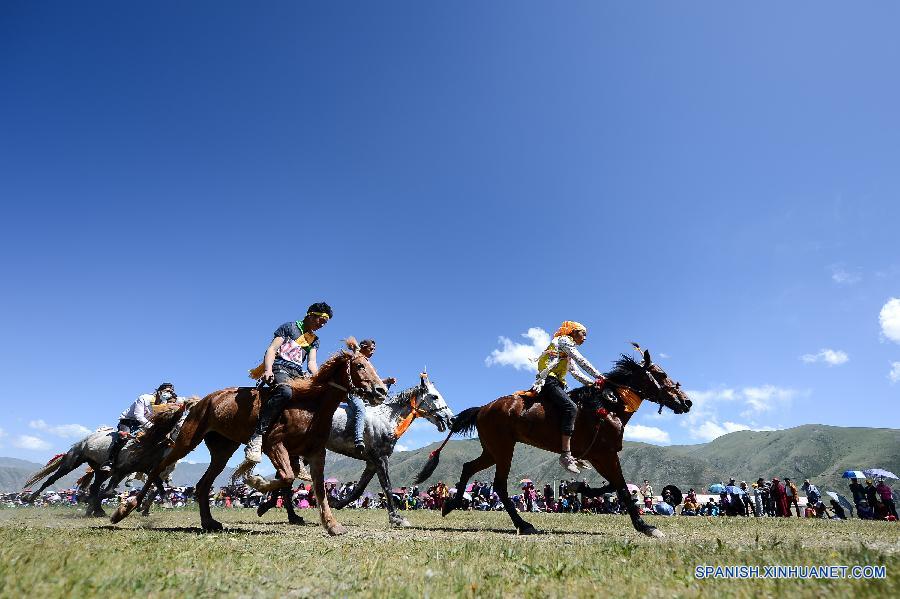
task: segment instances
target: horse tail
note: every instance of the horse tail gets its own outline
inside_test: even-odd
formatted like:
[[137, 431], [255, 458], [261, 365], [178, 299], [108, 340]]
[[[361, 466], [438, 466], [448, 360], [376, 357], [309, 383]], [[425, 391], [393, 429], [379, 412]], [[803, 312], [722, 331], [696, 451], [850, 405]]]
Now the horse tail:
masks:
[[46, 465], [36, 472], [23, 484], [23, 488], [26, 488], [38, 481], [44, 478], [57, 468], [66, 454], [58, 454], [51, 458]]
[[88, 466], [88, 468], [84, 475], [76, 481], [75, 485], [78, 490], [82, 492], [87, 492], [93, 479], [95, 474], [92, 468]]
[[480, 411], [481, 407], [473, 407], [465, 410], [455, 416], [449, 432], [446, 438], [438, 448], [430, 453], [428, 459], [419, 473], [414, 480], [415, 484], [421, 484], [432, 475], [439, 463], [440, 457], [440, 453], [447, 443], [452, 435], [456, 434], [469, 435], [473, 433], [477, 423], [477, 417]]

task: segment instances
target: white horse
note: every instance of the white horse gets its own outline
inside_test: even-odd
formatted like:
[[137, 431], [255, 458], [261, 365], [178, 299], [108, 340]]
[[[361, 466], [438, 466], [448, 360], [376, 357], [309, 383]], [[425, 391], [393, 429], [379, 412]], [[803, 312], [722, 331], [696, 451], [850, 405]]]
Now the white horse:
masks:
[[[86, 463], [93, 469], [94, 480], [91, 484], [86, 516], [106, 516], [101, 507], [101, 499], [119, 484], [125, 477], [134, 472], [149, 473], [168, 451], [172, 440], [176, 437], [187, 410], [188, 404], [171, 404], [173, 408], [160, 411], [152, 417], [150, 426], [146, 427], [140, 438], [130, 438], [122, 448], [109, 475], [100, 470], [102, 464], [107, 460], [114, 436], [119, 432], [111, 427], [102, 427], [74, 444], [66, 453], [55, 456], [42, 468], [36, 472], [23, 484], [25, 488], [53, 473], [38, 489], [25, 498], [32, 503], [42, 491], [62, 477]], [[156, 481], [157, 491], [162, 491], [162, 480], [172, 474], [170, 469]], [[109, 481], [101, 494], [100, 487], [107, 477]]]
[[[366, 466], [353, 492], [339, 501], [328, 501], [333, 508], [340, 509], [359, 498], [376, 473], [386, 498], [390, 525], [409, 526], [409, 522], [397, 513], [391, 494], [392, 486], [389, 475], [389, 460], [399, 439], [416, 418], [422, 417], [435, 425], [441, 433], [451, 425], [453, 413], [438, 390], [425, 373], [421, 373], [419, 384], [403, 391], [377, 406], [366, 406], [364, 436], [367, 453], [365, 460]], [[326, 447], [330, 451], [354, 458], [361, 459], [356, 452], [352, 427], [348, 426], [347, 408], [339, 407], [333, 416], [332, 427]], [[260, 516], [277, 503], [277, 497], [281, 495], [291, 523], [298, 524], [304, 521], [294, 513], [289, 488], [273, 494], [269, 500], [259, 506], [258, 512]], [[260, 481], [247, 479], [247, 484], [252, 486]]]

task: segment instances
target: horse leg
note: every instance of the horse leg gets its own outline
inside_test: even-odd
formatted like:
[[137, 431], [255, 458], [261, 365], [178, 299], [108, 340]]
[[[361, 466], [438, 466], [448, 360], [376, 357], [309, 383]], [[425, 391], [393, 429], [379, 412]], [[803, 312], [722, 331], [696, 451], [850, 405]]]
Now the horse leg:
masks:
[[332, 513], [326, 497], [324, 485], [324, 465], [325, 453], [324, 448], [315, 455], [309, 456], [307, 461], [310, 467], [310, 472], [322, 524], [330, 535], [334, 536], [347, 533], [344, 527], [335, 520]]
[[[262, 517], [266, 512], [277, 504], [277, 499], [280, 494], [280, 491], [273, 491], [268, 494], [267, 499], [261, 501], [257, 509], [257, 513], [258, 517]], [[280, 475], [276, 472], [275, 478], [278, 479]]]
[[452, 500], [447, 497], [442, 506], [442, 516], [445, 516], [455, 509], [462, 507], [463, 494], [469, 479], [477, 473], [495, 464], [497, 461], [493, 455], [486, 449], [482, 442], [482, 454], [478, 457], [464, 464], [459, 481], [456, 487], [456, 493]]
[[102, 517], [106, 515], [102, 507], [103, 494], [101, 488], [109, 476], [101, 471], [94, 474], [94, 480], [90, 487], [88, 505], [86, 510], [85, 517], [89, 517], [93, 516]]
[[[292, 494], [292, 487], [287, 487], [282, 490], [283, 504], [286, 510], [289, 524], [294, 525], [304, 525], [305, 521], [303, 517], [297, 515], [294, 509]], [[291, 468], [296, 473], [300, 467], [300, 456], [291, 456]]]
[[614, 452], [594, 452], [589, 461], [596, 471], [609, 481], [609, 485], [616, 489], [618, 500], [627, 510], [633, 525], [637, 531], [652, 537], [659, 538], [664, 537], [663, 533], [656, 528], [644, 522], [640, 516], [639, 509], [628, 490], [621, 468], [618, 454]]
[[392, 487], [389, 476], [388, 461], [386, 455], [375, 459], [377, 476], [384, 491], [389, 520], [390, 525], [398, 527], [409, 527], [410, 525], [407, 519], [397, 513], [393, 500], [391, 491]]
[[68, 453], [62, 460], [57, 468], [51, 476], [41, 485], [39, 489], [28, 496], [27, 501], [32, 502], [40, 496], [41, 492], [56, 481], [77, 468], [86, 461], [83, 457], [81, 453], [75, 454]]
[[509, 449], [504, 451], [498, 455], [497, 463], [494, 481], [494, 490], [500, 498], [507, 512], [511, 518], [519, 534], [524, 535], [535, 534], [540, 532], [527, 522], [520, 516], [507, 491], [507, 484], [514, 447], [514, 443]]
[[[173, 447], [163, 459], [147, 476], [147, 480], [151, 481], [194, 449], [209, 435], [205, 436], [199, 432], [206, 427], [206, 415], [193, 418], [189, 415], [176, 439]], [[136, 497], [131, 498], [124, 504], [119, 507], [110, 519], [113, 524], [119, 522], [140, 505], [152, 485], [147, 482]], [[208, 497], [206, 501], [208, 515]], [[223, 463], [219, 471], [225, 467]], [[241, 444], [235, 444], [235, 449]], [[198, 497], [198, 504], [202, 499]], [[201, 520], [203, 512], [201, 508]]]
[[353, 492], [343, 499], [337, 500], [330, 504], [333, 509], [341, 509], [360, 498], [376, 472], [377, 466], [375, 460], [369, 459], [366, 463], [366, 468], [360, 476], [358, 483]]
[[[205, 442], [210, 453], [211, 461], [207, 470], [198, 482], [195, 489], [195, 495], [199, 508], [202, 528], [206, 531], [223, 531], [223, 525], [211, 516], [209, 501], [209, 492], [216, 477], [220, 474], [227, 464], [228, 460], [240, 446], [239, 442], [232, 441], [217, 433], [211, 432], [205, 436]], [[154, 481], [158, 476], [158, 472], [154, 472], [149, 479]], [[145, 484], [144, 490], [148, 489]]]
[[161, 476], [158, 476], [155, 480], [155, 492], [148, 495], [141, 507], [142, 507], [142, 516], [146, 517], [150, 515], [150, 510], [155, 499], [159, 496], [164, 494], [164, 484]]

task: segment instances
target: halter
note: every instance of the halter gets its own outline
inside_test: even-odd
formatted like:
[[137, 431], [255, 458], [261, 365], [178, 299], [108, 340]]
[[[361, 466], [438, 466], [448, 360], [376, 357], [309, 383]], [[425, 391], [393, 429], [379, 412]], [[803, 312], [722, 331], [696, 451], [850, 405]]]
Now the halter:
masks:
[[347, 387], [333, 381], [328, 381], [328, 385], [341, 391], [348, 394], [348, 396], [356, 396], [364, 399], [367, 398], [374, 398], [378, 395], [376, 392], [359, 387], [354, 384], [351, 372], [351, 366], [352, 364], [358, 356], [352, 354], [348, 354], [347, 366], [346, 370], [348, 385]]
[[400, 420], [395, 428], [394, 433], [395, 438], [399, 439], [406, 431], [412, 423], [418, 417], [426, 417], [439, 414], [442, 410], [436, 409], [423, 409], [418, 399], [419, 393], [427, 394], [427, 387], [424, 388], [420, 385], [414, 388], [409, 404], [411, 408], [410, 414]]

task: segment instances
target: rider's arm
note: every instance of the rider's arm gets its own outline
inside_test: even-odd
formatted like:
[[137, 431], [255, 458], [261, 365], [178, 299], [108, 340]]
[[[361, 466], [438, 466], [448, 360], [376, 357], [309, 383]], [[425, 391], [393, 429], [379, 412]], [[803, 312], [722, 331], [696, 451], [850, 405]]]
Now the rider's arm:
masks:
[[558, 338], [558, 345], [561, 351], [563, 351], [573, 360], [570, 364], [575, 363], [593, 379], [589, 378], [581, 373], [576, 374], [577, 370], [570, 366], [570, 371], [576, 379], [585, 384], [589, 384], [593, 383], [595, 379], [602, 377], [601, 373], [578, 351], [577, 347], [572, 339], [566, 336]]
[[145, 402], [142, 396], [137, 399], [133, 405], [131, 412], [132, 412], [132, 417], [140, 423], [141, 427], [145, 427], [148, 423], [148, 419], [145, 415]]
[[310, 374], [314, 375], [318, 373], [317, 358], [317, 346], [312, 346], [309, 350], [307, 362], [307, 366]]
[[277, 351], [284, 341], [284, 338], [280, 336], [275, 336], [265, 353], [264, 360], [264, 368], [266, 374], [271, 374]]

